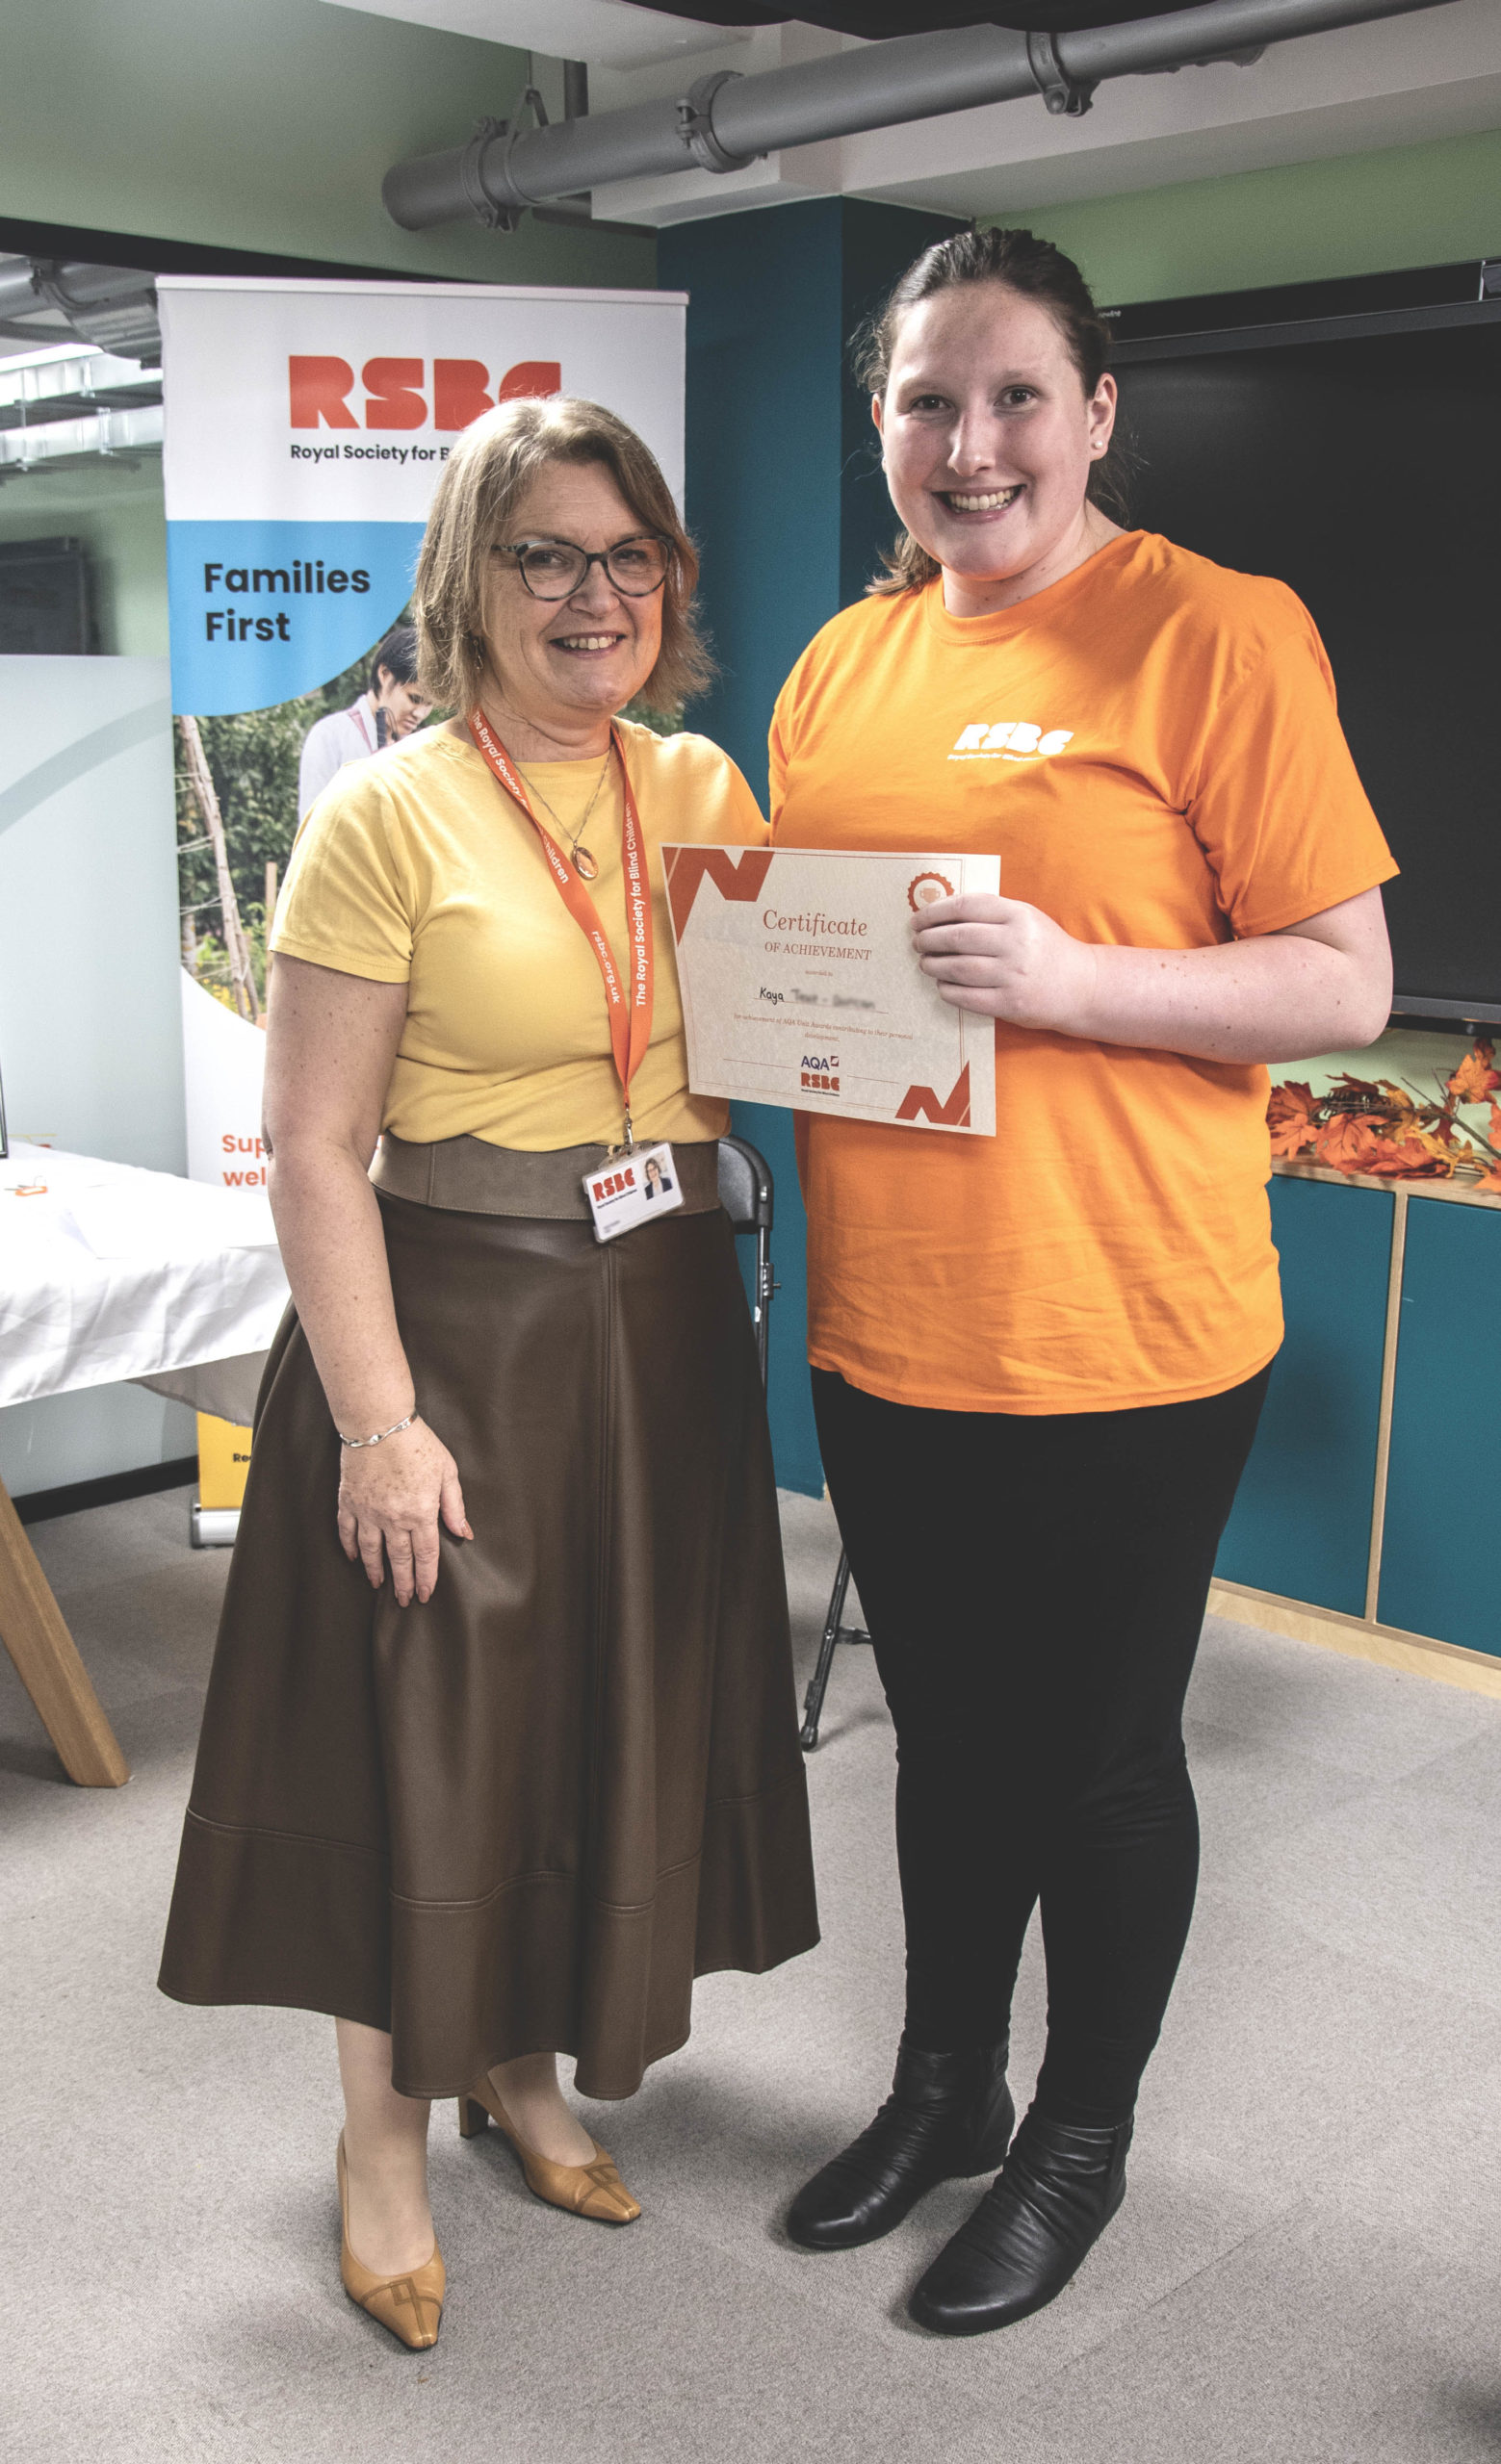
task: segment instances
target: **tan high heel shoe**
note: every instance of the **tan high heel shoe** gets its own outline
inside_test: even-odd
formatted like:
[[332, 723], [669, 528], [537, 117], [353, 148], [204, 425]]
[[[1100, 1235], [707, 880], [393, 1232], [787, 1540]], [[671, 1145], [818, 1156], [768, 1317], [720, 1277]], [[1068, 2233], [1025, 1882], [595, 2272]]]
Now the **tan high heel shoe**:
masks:
[[337, 2176], [342, 2220], [341, 2277], [348, 2296], [410, 2349], [426, 2349], [436, 2344], [446, 2289], [446, 2268], [435, 2242], [431, 2258], [414, 2272], [389, 2276], [378, 2275], [365, 2267], [352, 2252], [349, 2235], [348, 2170], [342, 2131], [337, 2148]]
[[610, 2224], [627, 2224], [639, 2217], [641, 2208], [623, 2184], [611, 2157], [594, 2141], [595, 2159], [585, 2166], [570, 2166], [546, 2159], [527, 2144], [508, 2116], [487, 2074], [457, 2101], [460, 2133], [466, 2140], [481, 2134], [492, 2118], [519, 2156], [529, 2189], [540, 2199], [570, 2212]]

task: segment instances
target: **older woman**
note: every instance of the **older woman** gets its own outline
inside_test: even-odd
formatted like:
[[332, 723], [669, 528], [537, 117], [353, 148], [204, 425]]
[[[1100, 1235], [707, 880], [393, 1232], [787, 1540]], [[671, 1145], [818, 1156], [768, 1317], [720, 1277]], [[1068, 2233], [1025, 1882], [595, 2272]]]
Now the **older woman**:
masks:
[[[556, 2053], [574, 2054], [583, 2093], [620, 2099], [686, 2037], [694, 1974], [772, 1966], [815, 1942], [816, 1927], [772, 1476], [752, 1338], [715, 1177], [723, 1107], [691, 1096], [656, 841], [762, 839], [762, 817], [735, 766], [701, 736], [662, 736], [614, 716], [637, 696], [669, 707], [703, 678], [689, 609], [696, 562], [658, 467], [638, 437], [592, 403], [511, 402], [468, 428], [444, 472], [415, 589], [424, 688], [461, 715], [338, 779], [302, 830], [278, 912], [265, 1098], [273, 1204], [295, 1301], [269, 1363], [168, 1929], [161, 1984], [180, 2000], [292, 2004], [335, 2016], [347, 2116], [339, 2151], [345, 2288], [406, 2345], [433, 2343], [445, 2286], [425, 2181], [428, 2100], [456, 2094], [466, 2136], [497, 2121], [539, 2197], [611, 2224], [640, 2211], [558, 2091]], [[654, 1147], [653, 1206], [632, 1205]]]
[[[842, 2249], [885, 2235], [944, 2177], [996, 2174], [975, 2213], [914, 2289], [913, 2315], [941, 2334], [1002, 2328], [1055, 2297], [1122, 2203], [1137, 2087], [1159, 2032], [1193, 1911], [1199, 1833], [1179, 1722], [1216, 1553], [1282, 1330], [1267, 1201], [1266, 1062], [1369, 1041], [1385, 1023], [1391, 983], [1379, 886], [1394, 869], [1339, 730], [1327, 660], [1308, 614], [1280, 582], [1225, 572], [1105, 510], [1115, 398], [1102, 325], [1076, 267], [1024, 231], [959, 234], [928, 250], [900, 280], [868, 343], [867, 376], [900, 537], [888, 578], [816, 637], [784, 690], [772, 733], [776, 833], [785, 845], [1000, 852], [1000, 894], [945, 898], [914, 919], [918, 958], [947, 1002], [995, 1019], [997, 1136], [991, 1140], [808, 1116], [801, 1155], [810, 1223], [810, 1339], [823, 1460], [898, 1733], [897, 1842], [907, 1933], [907, 2017], [892, 2095], [872, 2123], [796, 2195], [789, 2227], [810, 2248]], [[1048, 1972], [1048, 2046], [1031, 2109], [1015, 2135], [1006, 2072], [1010, 2001], [1028, 1922], [1039, 1904]]]

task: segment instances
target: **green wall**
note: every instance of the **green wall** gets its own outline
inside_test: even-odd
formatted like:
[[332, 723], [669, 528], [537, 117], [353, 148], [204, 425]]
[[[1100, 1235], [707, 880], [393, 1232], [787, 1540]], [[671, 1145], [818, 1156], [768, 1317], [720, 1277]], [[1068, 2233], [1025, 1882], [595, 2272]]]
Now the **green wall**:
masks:
[[1408, 268], [1501, 254], [1501, 134], [1499, 130], [1395, 148], [1189, 182], [984, 218], [1029, 227], [1076, 258], [1101, 303], [1115, 304]]
[[479, 280], [649, 287], [655, 280], [651, 239], [582, 233], [529, 221], [509, 238], [468, 224], [407, 235], [387, 218], [379, 198], [380, 178], [393, 161], [464, 141], [479, 114], [507, 115], [525, 81], [525, 53], [305, 0], [46, 0], [46, 5], [7, 11], [0, 103], [0, 217]]

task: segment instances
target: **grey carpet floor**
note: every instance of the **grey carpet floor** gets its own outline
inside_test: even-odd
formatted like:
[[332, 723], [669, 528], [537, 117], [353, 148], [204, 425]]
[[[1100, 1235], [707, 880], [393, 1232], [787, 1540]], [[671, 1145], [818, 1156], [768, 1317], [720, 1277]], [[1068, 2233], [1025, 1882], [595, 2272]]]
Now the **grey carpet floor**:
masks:
[[[698, 1990], [694, 2039], [627, 2106], [583, 2107], [645, 2204], [641, 2223], [611, 2234], [531, 2200], [498, 2135], [462, 2145], [452, 2105], [435, 2111], [432, 2183], [452, 2291], [436, 2350], [406, 2356], [340, 2292], [331, 2161], [339, 2113], [328, 2023], [294, 2013], [185, 2011], [155, 1993], [155, 1963], [225, 1558], [187, 1549], [184, 1492], [49, 1523], [33, 1535], [136, 1772], [120, 1793], [69, 1788], [7, 1662], [0, 1665], [0, 1818], [3, 1822], [5, 2348], [0, 2364], [0, 2452], [21, 2464], [700, 2464], [805, 2458], [889, 2464], [1463, 2464], [1501, 2454], [1501, 1705], [1211, 1620], [1191, 1699], [1191, 1750], [1204, 1820], [1204, 1875], [1190, 1954], [1143, 2097], [1127, 2205], [1071, 2290], [1044, 2315], [999, 2337], [945, 2345], [906, 2323], [903, 2294], [974, 2195], [947, 2185], [883, 2246], [836, 2259], [799, 2254], [778, 2233], [789, 2193], [880, 2100], [900, 2021], [900, 1952], [891, 1834], [892, 1740], [867, 1652], [840, 1654], [821, 1747], [810, 1763], [825, 1937], [819, 1950], [768, 1979], [711, 1978]], [[837, 1548], [826, 1508], [784, 1502], [800, 1662], [811, 1659]], [[1040, 2055], [1044, 1989], [1035, 1940], [1022, 1972], [1013, 2078], [1024, 2095]]]

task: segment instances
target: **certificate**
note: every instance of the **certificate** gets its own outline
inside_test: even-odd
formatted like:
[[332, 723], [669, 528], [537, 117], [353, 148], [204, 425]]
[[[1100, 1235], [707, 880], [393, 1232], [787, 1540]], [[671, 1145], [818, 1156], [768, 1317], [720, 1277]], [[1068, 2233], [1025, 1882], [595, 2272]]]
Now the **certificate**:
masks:
[[792, 849], [754, 849], [668, 843], [662, 851], [685, 1016], [692, 1091], [875, 1121], [994, 1136], [996, 1127], [994, 1019], [950, 1006], [920, 968], [910, 935], [914, 916], [934, 900], [968, 891], [998, 891], [998, 855], [917, 855]]

